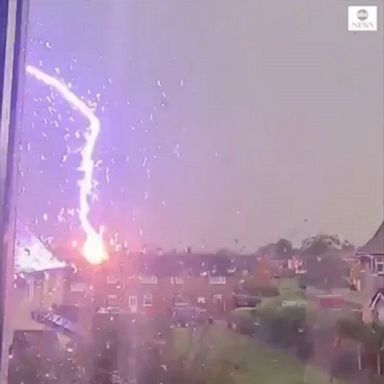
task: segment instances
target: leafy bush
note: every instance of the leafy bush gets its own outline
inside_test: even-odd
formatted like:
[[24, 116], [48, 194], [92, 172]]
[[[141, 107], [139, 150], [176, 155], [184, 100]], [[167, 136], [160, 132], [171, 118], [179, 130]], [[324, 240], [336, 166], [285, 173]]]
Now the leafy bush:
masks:
[[360, 320], [356, 318], [350, 317], [346, 317], [338, 320], [336, 324], [336, 329], [338, 334], [343, 337], [349, 338], [353, 340], [360, 341], [364, 341], [364, 335], [366, 331], [366, 325]]
[[271, 297], [279, 295], [279, 290], [276, 286], [271, 283], [271, 279], [268, 281], [262, 281], [254, 277], [249, 277], [244, 280], [240, 282], [238, 286], [235, 289], [235, 293], [261, 297]]
[[252, 336], [256, 333], [258, 328], [257, 325], [257, 324], [254, 319], [244, 319], [240, 321], [239, 320], [237, 327], [237, 331], [241, 334], [245, 335]]
[[262, 331], [269, 341], [285, 346], [290, 346], [295, 345], [299, 334], [306, 326], [307, 314], [307, 310], [305, 306], [289, 306], [287, 307], [262, 307], [256, 310], [256, 317], [260, 323]]
[[232, 328], [238, 332], [245, 335], [254, 335], [257, 330], [258, 326], [257, 321], [255, 314], [255, 309], [249, 309], [243, 308], [245, 309], [237, 309], [231, 313], [229, 322], [230, 322]]
[[280, 277], [283, 278], [288, 278], [292, 279], [296, 277], [296, 274], [294, 270], [286, 269], [284, 269], [281, 273]]
[[384, 340], [384, 327], [376, 324], [369, 325], [364, 323], [360, 318], [354, 317], [356, 318], [343, 318], [338, 320], [336, 326], [337, 331], [340, 336], [349, 338], [358, 342], [362, 343], [365, 349], [372, 352], [379, 352], [383, 346]]
[[279, 291], [277, 287], [273, 286], [266, 286], [262, 287], [259, 287], [259, 292], [260, 296], [265, 297], [272, 297], [279, 296]]
[[313, 352], [313, 341], [309, 331], [308, 320], [310, 317], [310, 311], [306, 306], [302, 305], [289, 306], [283, 307], [278, 301], [268, 301], [268, 305], [262, 305], [256, 308], [239, 310], [233, 311], [230, 318], [231, 323], [237, 332], [248, 335], [256, 335], [262, 338], [266, 341], [284, 347], [294, 347], [299, 358], [306, 360], [312, 356]]
[[331, 364], [330, 368], [333, 376], [338, 377], [349, 377], [358, 370], [357, 364], [356, 351], [341, 351], [331, 360]]
[[363, 323], [362, 319], [357, 317], [348, 317], [339, 319], [336, 324], [336, 328], [339, 336], [341, 337], [348, 338], [361, 344], [363, 366], [364, 366], [372, 371], [377, 372], [378, 368], [378, 356], [382, 361], [383, 357], [383, 353], [382, 353], [384, 342], [384, 327], [377, 324], [367, 324]]

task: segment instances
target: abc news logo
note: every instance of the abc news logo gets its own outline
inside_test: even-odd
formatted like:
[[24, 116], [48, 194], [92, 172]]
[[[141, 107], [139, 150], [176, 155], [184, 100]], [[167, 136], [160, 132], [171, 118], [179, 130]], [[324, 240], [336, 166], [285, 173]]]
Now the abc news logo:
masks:
[[377, 31], [377, 6], [348, 6], [348, 31]]

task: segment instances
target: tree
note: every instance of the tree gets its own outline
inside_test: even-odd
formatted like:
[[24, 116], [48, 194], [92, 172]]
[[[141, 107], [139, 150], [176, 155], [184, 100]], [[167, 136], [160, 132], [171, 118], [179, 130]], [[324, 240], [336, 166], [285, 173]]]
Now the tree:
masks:
[[341, 257], [341, 243], [336, 235], [331, 235], [321, 234], [309, 238], [303, 241], [300, 252], [305, 264], [307, 272], [307, 279], [310, 284], [317, 285], [329, 289], [333, 287], [343, 285], [345, 282], [344, 274], [346, 269], [345, 267], [345, 263]]
[[277, 287], [271, 284], [270, 280], [258, 280], [252, 277], [247, 277], [238, 288], [238, 292], [241, 293], [252, 296], [263, 297], [271, 297], [279, 295], [279, 291]]
[[276, 255], [281, 259], [287, 259], [291, 257], [293, 252], [293, 249], [292, 244], [289, 240], [282, 238], [276, 243], [275, 247]]
[[381, 376], [382, 370], [382, 358], [384, 342], [384, 327], [378, 324], [364, 324], [361, 318], [356, 317], [350, 318], [345, 317], [338, 320], [336, 327], [337, 335], [338, 339], [336, 345], [340, 346], [342, 339], [350, 339], [355, 341], [360, 345], [358, 358], [361, 363], [361, 352], [363, 352], [370, 362], [370, 369], [374, 368], [377, 374]]
[[257, 251], [257, 254], [262, 257], [273, 258], [273, 254], [275, 253], [275, 244], [273, 243], [271, 243], [260, 247]]
[[264, 258], [259, 258], [255, 264], [252, 270], [239, 284], [237, 288], [237, 292], [240, 293], [255, 296], [263, 296], [267, 297], [280, 295], [278, 289], [273, 282], [274, 277], [273, 273], [273, 269], [270, 262]]
[[341, 243], [337, 235], [319, 234], [304, 240], [301, 247], [301, 252], [303, 255], [307, 255], [320, 256], [329, 250], [341, 250]]
[[293, 252], [293, 247], [291, 242], [285, 238], [281, 238], [275, 243], [270, 243], [266, 245], [259, 248], [257, 252], [258, 256], [269, 258], [267, 259], [272, 259], [287, 260], [292, 256]]
[[231, 252], [225, 249], [221, 249], [215, 254], [210, 258], [207, 260], [209, 270], [212, 272], [224, 273], [230, 268], [231, 264]]
[[345, 269], [345, 263], [338, 254], [332, 251], [328, 251], [320, 256], [312, 256], [308, 255], [306, 259], [307, 270], [308, 280], [310, 284], [317, 285], [322, 287], [328, 289], [339, 286], [343, 286], [346, 282], [346, 279], [344, 275]]
[[350, 252], [354, 250], [355, 248], [355, 246], [347, 240], [344, 240], [342, 244], [342, 246], [341, 246], [343, 251], [350, 251]]

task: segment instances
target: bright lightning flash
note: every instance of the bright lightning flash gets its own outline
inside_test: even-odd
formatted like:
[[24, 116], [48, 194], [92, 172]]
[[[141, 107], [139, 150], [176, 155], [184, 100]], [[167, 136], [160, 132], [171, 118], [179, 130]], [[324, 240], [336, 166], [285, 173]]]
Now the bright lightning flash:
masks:
[[88, 262], [92, 264], [100, 264], [108, 259], [108, 254], [102, 236], [101, 232], [96, 230], [90, 222], [88, 217], [90, 210], [89, 200], [91, 196], [93, 179], [94, 163], [92, 156], [99, 133], [100, 129], [100, 121], [90, 107], [76, 95], [63, 83], [56, 78], [47, 74], [34, 66], [28, 65], [26, 68], [26, 72], [37, 80], [54, 89], [72, 106], [76, 109], [90, 122], [84, 134], [85, 144], [81, 151], [81, 163], [79, 169], [83, 172], [83, 176], [79, 181], [79, 218], [81, 226], [84, 231], [86, 236], [82, 251], [83, 255]]

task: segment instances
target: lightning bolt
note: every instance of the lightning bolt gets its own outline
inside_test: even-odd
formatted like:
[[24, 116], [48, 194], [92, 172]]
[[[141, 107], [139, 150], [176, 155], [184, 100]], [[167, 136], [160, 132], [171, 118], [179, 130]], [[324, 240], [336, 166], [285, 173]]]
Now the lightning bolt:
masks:
[[95, 146], [100, 130], [100, 121], [92, 109], [63, 83], [55, 77], [50, 75], [31, 65], [26, 65], [26, 72], [40, 82], [56, 90], [66, 101], [83, 115], [88, 120], [89, 124], [84, 133], [85, 144], [80, 152], [81, 156], [81, 163], [79, 168], [83, 173], [83, 177], [78, 181], [79, 189], [79, 206], [78, 213], [81, 226], [85, 234], [85, 239], [82, 250], [82, 254], [89, 263], [96, 264], [100, 264], [108, 259], [108, 254], [103, 240], [101, 231], [97, 231], [91, 224], [88, 216], [90, 211], [90, 205], [89, 201], [91, 197], [94, 168], [93, 154]]

